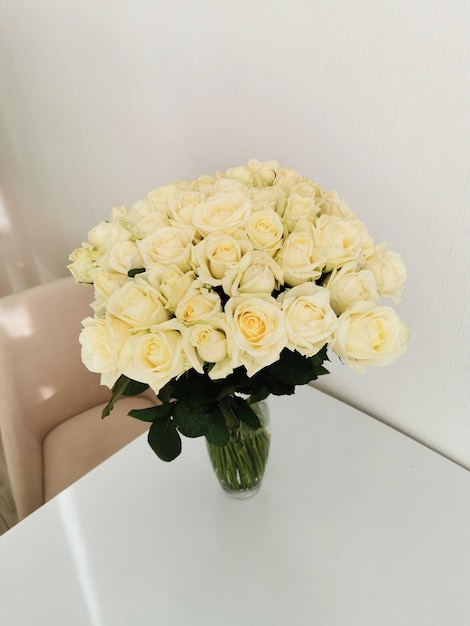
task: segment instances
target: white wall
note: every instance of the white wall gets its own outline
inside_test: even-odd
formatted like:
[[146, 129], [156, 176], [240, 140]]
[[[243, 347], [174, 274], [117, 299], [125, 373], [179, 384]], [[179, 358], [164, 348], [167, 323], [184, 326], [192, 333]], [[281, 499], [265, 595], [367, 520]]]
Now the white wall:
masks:
[[385, 240], [402, 255], [410, 272], [403, 303], [398, 310], [413, 332], [409, 354], [389, 368], [371, 370], [360, 378], [334, 360], [333, 375], [322, 380], [320, 387], [404, 431], [470, 468], [469, 371], [469, 312], [470, 94], [470, 5], [467, 0], [236, 0], [173, 0], [169, 3], [156, 0], [1, 0], [0, 59], [0, 155], [2, 204], [0, 208], [0, 294], [65, 275], [68, 252], [85, 238], [89, 229], [116, 204], [129, 204], [157, 186], [178, 178], [193, 177], [245, 162], [249, 157], [278, 160], [317, 180], [323, 187], [337, 190], [364, 221], [377, 241]]

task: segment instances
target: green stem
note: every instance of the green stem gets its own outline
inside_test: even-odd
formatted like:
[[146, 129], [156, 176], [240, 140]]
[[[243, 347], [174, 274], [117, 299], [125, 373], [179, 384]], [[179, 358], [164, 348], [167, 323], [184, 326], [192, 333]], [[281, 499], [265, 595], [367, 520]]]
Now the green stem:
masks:
[[[245, 491], [254, 488], [262, 479], [269, 453], [270, 437], [269, 433], [264, 427], [254, 431], [237, 420], [236, 429], [230, 428], [230, 440], [225, 446], [219, 447], [208, 444], [209, 455], [216, 474], [223, 486], [227, 489], [233, 491]], [[230, 421], [235, 417], [231, 410]]]

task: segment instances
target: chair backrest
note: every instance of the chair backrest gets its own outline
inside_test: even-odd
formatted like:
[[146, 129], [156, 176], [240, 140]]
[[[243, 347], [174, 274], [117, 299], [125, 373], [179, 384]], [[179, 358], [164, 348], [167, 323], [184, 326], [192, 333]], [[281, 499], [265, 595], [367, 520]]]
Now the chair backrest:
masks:
[[93, 290], [85, 286], [75, 284], [74, 279], [70, 277], [34, 287], [25, 291], [0, 298], [0, 426], [7, 464], [15, 468], [15, 475], [21, 475], [24, 483], [30, 485], [32, 491], [42, 491], [42, 440], [59, 423], [74, 415], [109, 399], [109, 390], [99, 384], [99, 375], [90, 373], [82, 363], [78, 338], [81, 327], [80, 321], [93, 313], [89, 305], [93, 298]]

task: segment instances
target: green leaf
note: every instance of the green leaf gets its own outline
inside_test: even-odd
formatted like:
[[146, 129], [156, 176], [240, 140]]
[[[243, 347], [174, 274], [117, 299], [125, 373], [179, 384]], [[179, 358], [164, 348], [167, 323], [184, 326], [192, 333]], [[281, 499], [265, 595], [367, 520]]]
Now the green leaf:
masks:
[[145, 268], [140, 268], [136, 269], [132, 269], [128, 271], [128, 277], [132, 278], [136, 275], [140, 273], [142, 273], [146, 271]]
[[134, 396], [138, 395], [142, 393], [149, 388], [148, 384], [129, 379], [128, 378], [129, 382], [128, 385], [124, 388], [123, 395], [128, 396]]
[[116, 402], [122, 395], [127, 396], [134, 396], [140, 394], [148, 388], [148, 385], [133, 380], [124, 375], [121, 375], [114, 384], [111, 391], [112, 395], [110, 400], [102, 412], [102, 418], [107, 417], [111, 412]]
[[168, 404], [174, 397], [174, 393], [176, 385], [176, 381], [177, 380], [173, 379], [165, 385], [160, 390], [157, 396], [163, 404]]
[[153, 422], [149, 430], [148, 437], [148, 442], [150, 446], [160, 459], [168, 462], [174, 460], [181, 452], [181, 438], [174, 424], [170, 418], [162, 418]]
[[310, 379], [313, 380], [314, 380], [319, 377], [317, 376], [324, 375], [331, 373], [326, 368], [322, 366], [318, 366], [315, 373], [315, 376]]
[[229, 442], [230, 434], [222, 414], [220, 412], [216, 412], [211, 415], [211, 420], [209, 424], [209, 428], [206, 434], [206, 438], [209, 443], [216, 446], [221, 447], [225, 446]]
[[128, 415], [137, 419], [147, 422], [152, 422], [157, 419], [170, 417], [172, 412], [172, 407], [169, 405], [157, 405], [159, 406], [150, 407], [142, 409], [136, 409], [129, 411]]
[[249, 403], [252, 404], [259, 402], [265, 399], [270, 395], [270, 391], [268, 387], [264, 384], [260, 384], [255, 387], [251, 394], [249, 398]]
[[304, 357], [299, 353], [288, 349], [284, 349], [278, 361], [262, 370], [255, 375], [260, 382], [261, 380], [273, 395], [289, 395], [295, 393], [295, 385], [304, 385], [315, 379], [320, 375], [330, 373], [322, 365], [323, 361], [327, 359], [326, 346], [317, 353], [311, 357]]
[[112, 394], [110, 400], [102, 412], [102, 419], [108, 416], [111, 412], [114, 406], [117, 401], [123, 394], [125, 389], [131, 380], [122, 374], [114, 384], [112, 388]]
[[218, 392], [218, 385], [206, 376], [198, 373], [193, 370], [189, 370], [182, 376], [178, 380], [174, 388], [174, 396], [177, 400], [181, 400], [188, 406], [195, 408], [208, 405], [213, 402]]
[[193, 438], [205, 435], [209, 429], [210, 415], [207, 411], [200, 409], [193, 409], [191, 405], [182, 401], [175, 402], [173, 413], [174, 420], [180, 432], [185, 436]]
[[300, 353], [286, 349], [281, 356], [284, 357], [275, 364], [276, 378], [289, 385], [300, 385], [308, 383], [310, 380], [310, 373], [311, 367], [307, 357], [303, 357]]
[[235, 396], [231, 396], [233, 397], [228, 398], [228, 401], [230, 408], [238, 419], [254, 430], [255, 430], [261, 427], [261, 423], [258, 416], [252, 408], [245, 399]]

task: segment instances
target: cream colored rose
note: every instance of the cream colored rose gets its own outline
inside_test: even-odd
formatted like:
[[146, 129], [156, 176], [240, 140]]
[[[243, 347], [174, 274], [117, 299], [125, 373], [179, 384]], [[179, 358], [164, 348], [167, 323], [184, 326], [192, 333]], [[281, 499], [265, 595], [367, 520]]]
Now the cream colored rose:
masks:
[[361, 238], [362, 243], [362, 247], [360, 263], [363, 261], [365, 251], [373, 246], [374, 242], [365, 224], [360, 220], [356, 217], [352, 217], [351, 220], [353, 224], [356, 228]]
[[344, 200], [341, 199], [335, 191], [329, 191], [327, 192], [322, 192], [320, 204], [321, 206], [321, 214], [324, 215], [334, 216], [342, 218], [355, 218], [354, 214]]
[[213, 176], [206, 175], [202, 175], [197, 178], [191, 182], [191, 188], [192, 190], [204, 192], [205, 189], [211, 188], [215, 186], [216, 180]]
[[410, 334], [407, 327], [392, 308], [383, 306], [378, 306], [373, 302], [357, 302], [338, 318], [338, 326], [331, 345], [334, 352], [354, 371], [361, 374], [365, 372], [364, 366], [387, 366], [406, 352]]
[[295, 230], [303, 230], [310, 225], [313, 225], [320, 210], [314, 198], [305, 197], [297, 193], [290, 193], [287, 199], [284, 212], [282, 218], [288, 232], [291, 232]]
[[250, 200], [252, 212], [271, 210], [276, 211], [277, 215], [282, 215], [284, 210], [286, 199], [285, 193], [280, 188], [269, 186], [271, 187], [253, 188], [249, 188], [248, 192], [248, 196]]
[[123, 221], [126, 221], [127, 213], [125, 206], [121, 205], [114, 207], [111, 210], [110, 215], [109, 222], [113, 222], [122, 224]]
[[287, 334], [285, 317], [278, 303], [271, 297], [265, 298], [230, 298], [225, 307], [225, 310], [232, 334], [235, 348], [238, 352], [237, 361], [245, 367], [249, 377], [253, 376], [256, 372], [278, 360], [281, 352], [287, 346]]
[[248, 237], [253, 245], [254, 249], [263, 250], [273, 256], [274, 256], [281, 246], [283, 241], [283, 235], [284, 229], [283, 224], [278, 214], [272, 210], [266, 209], [257, 211], [251, 214], [245, 225], [245, 229]]
[[381, 243], [370, 249], [363, 268], [372, 272], [375, 278], [378, 289], [380, 295], [390, 298], [396, 303], [401, 302], [401, 296], [407, 273], [401, 257], [398, 253], [387, 250], [387, 243]]
[[181, 190], [175, 197], [168, 200], [168, 204], [170, 215], [173, 225], [183, 224], [191, 226], [195, 209], [201, 202], [203, 198], [202, 194], [195, 190]]
[[303, 178], [296, 170], [291, 167], [285, 167], [287, 168], [282, 168], [277, 171], [275, 179], [273, 183], [274, 186], [287, 191], [292, 187], [302, 182]]
[[174, 198], [179, 193], [184, 190], [188, 190], [192, 189], [192, 183], [189, 181], [182, 180], [180, 181], [176, 181], [168, 185], [163, 186], [151, 191], [145, 196], [145, 200], [153, 210], [162, 211], [167, 211], [169, 215], [168, 201]]
[[271, 295], [274, 290], [279, 288], [283, 281], [283, 273], [281, 268], [278, 264], [267, 252], [260, 250], [254, 250], [244, 255], [237, 266], [227, 269], [226, 273], [222, 281], [222, 287], [225, 293], [230, 296], [248, 295], [261, 297]]
[[221, 174], [221, 175], [239, 180], [248, 186], [252, 186], [252, 172], [250, 168], [245, 165], [237, 166], [230, 168]]
[[162, 303], [168, 312], [174, 313], [177, 306], [189, 290], [196, 277], [194, 271], [183, 272], [175, 265], [156, 265], [143, 276], [160, 294]]
[[100, 266], [96, 265], [97, 253], [89, 243], [84, 243], [81, 247], [74, 249], [68, 259], [73, 262], [66, 267], [71, 272], [76, 282], [88, 284], [92, 284], [97, 274], [102, 271]]
[[101, 384], [111, 388], [121, 374], [123, 368], [126, 364], [126, 358], [122, 356], [129, 334], [129, 326], [121, 320], [108, 314], [102, 318], [96, 318], [88, 317], [82, 321], [82, 330], [79, 337], [79, 341], [81, 345], [81, 358], [86, 367], [92, 372], [101, 373]]
[[183, 331], [183, 348], [192, 367], [201, 374], [205, 371], [203, 367], [205, 363], [214, 364], [209, 371], [209, 378], [214, 379], [224, 378], [233, 372], [235, 363], [233, 346], [228, 325], [224, 314], [213, 316], [207, 320], [188, 327]]
[[280, 164], [276, 161], [271, 161], [261, 162], [255, 159], [249, 159], [247, 166], [239, 166], [228, 169], [225, 173], [226, 176], [238, 179], [247, 185], [257, 187], [264, 187], [273, 184]]
[[319, 184], [315, 182], [308, 178], [304, 178], [302, 181], [296, 184], [289, 189], [289, 194], [301, 195], [300, 196], [305, 198], [309, 198], [316, 201], [320, 205], [322, 198], [323, 192]]
[[144, 267], [143, 266], [143, 260], [140, 252], [135, 242], [127, 241], [123, 241], [113, 245], [106, 259], [109, 269], [116, 272], [127, 275], [130, 270]]
[[134, 203], [124, 217], [128, 224], [132, 226], [138, 221], [143, 218], [155, 212], [161, 212], [167, 219], [168, 215], [167, 212], [163, 210], [159, 211], [155, 209], [149, 200], [147, 195]]
[[350, 261], [360, 262], [363, 243], [363, 233], [361, 228], [351, 219], [345, 219], [335, 216], [321, 215], [316, 221], [313, 234], [315, 245], [319, 248], [323, 248], [326, 253], [325, 266], [325, 271], [329, 271], [336, 267], [342, 266]]
[[91, 230], [88, 235], [88, 242], [97, 252], [100, 257], [104, 257], [116, 243], [126, 241], [131, 238], [131, 233], [119, 223], [109, 222], [101, 222]]
[[182, 347], [182, 339], [180, 326], [174, 318], [154, 327], [150, 331], [130, 336], [125, 351], [132, 354], [132, 358], [123, 369], [123, 374], [134, 380], [148, 384], [157, 395], [163, 386], [174, 378], [179, 376], [190, 367], [186, 360]]
[[155, 210], [134, 220], [132, 225], [129, 226], [131, 232], [134, 238], [139, 239], [143, 239], [152, 234], [162, 227], [171, 226], [166, 211], [159, 211]]
[[216, 193], [214, 196], [210, 197], [195, 208], [193, 216], [193, 226], [204, 236], [208, 236], [211, 232], [220, 231], [228, 233], [244, 225], [250, 215], [251, 211], [250, 204], [247, 196], [240, 193]]
[[279, 296], [278, 300], [285, 315], [288, 340], [287, 346], [290, 350], [294, 350], [307, 357], [315, 355], [332, 337], [337, 325], [337, 318], [329, 303], [329, 293], [327, 289], [311, 283], [306, 283], [285, 291]]
[[197, 273], [201, 281], [213, 286], [220, 286], [228, 268], [234, 267], [238, 264], [245, 253], [252, 249], [252, 246], [246, 238], [246, 233], [244, 238], [237, 239], [231, 235], [217, 232], [210, 234], [199, 242], [192, 250], [191, 265]]
[[199, 280], [195, 280], [191, 285], [187, 293], [178, 304], [175, 310], [175, 316], [183, 325], [191, 325], [197, 322], [203, 321], [222, 311], [222, 305], [218, 293], [208, 290]]
[[307, 281], [315, 281], [321, 276], [325, 263], [325, 251], [315, 246], [312, 232], [306, 231], [294, 231], [285, 240], [283, 245], [276, 258], [284, 273], [284, 283], [290, 286], [295, 286]]
[[235, 193], [239, 194], [248, 195], [249, 191], [249, 187], [241, 181], [234, 179], [228, 178], [222, 175], [222, 176], [217, 178], [214, 185], [212, 191], [206, 188], [204, 192], [206, 197], [214, 196], [217, 193]]
[[116, 290], [109, 298], [107, 305], [107, 310], [112, 314], [125, 322], [135, 330], [144, 329], [167, 320], [169, 316], [160, 300], [160, 295], [150, 284], [138, 275], [132, 280], [128, 280], [121, 288]]
[[97, 315], [104, 315], [107, 303], [111, 295], [120, 288], [127, 282], [128, 278], [127, 276], [121, 273], [107, 271], [103, 271], [95, 276], [94, 283], [95, 301], [90, 305]]
[[150, 235], [137, 242], [137, 244], [142, 255], [146, 269], [150, 269], [153, 265], [160, 264], [168, 265], [172, 264], [176, 265], [184, 272], [190, 270], [190, 260], [194, 231], [192, 227], [184, 226], [167, 226], [158, 229]]
[[338, 316], [358, 301], [371, 301], [378, 304], [380, 300], [374, 275], [371, 271], [365, 270], [355, 271], [356, 263], [352, 262], [343, 266], [340, 270], [334, 269], [328, 277], [324, 284], [330, 291], [330, 302], [333, 309]]
[[150, 234], [160, 227], [166, 224], [169, 218], [169, 213], [167, 203], [167, 199], [163, 202], [159, 204], [155, 203], [151, 200], [151, 192], [135, 203], [127, 213], [124, 218], [127, 226], [134, 236], [138, 238], [142, 238]]

